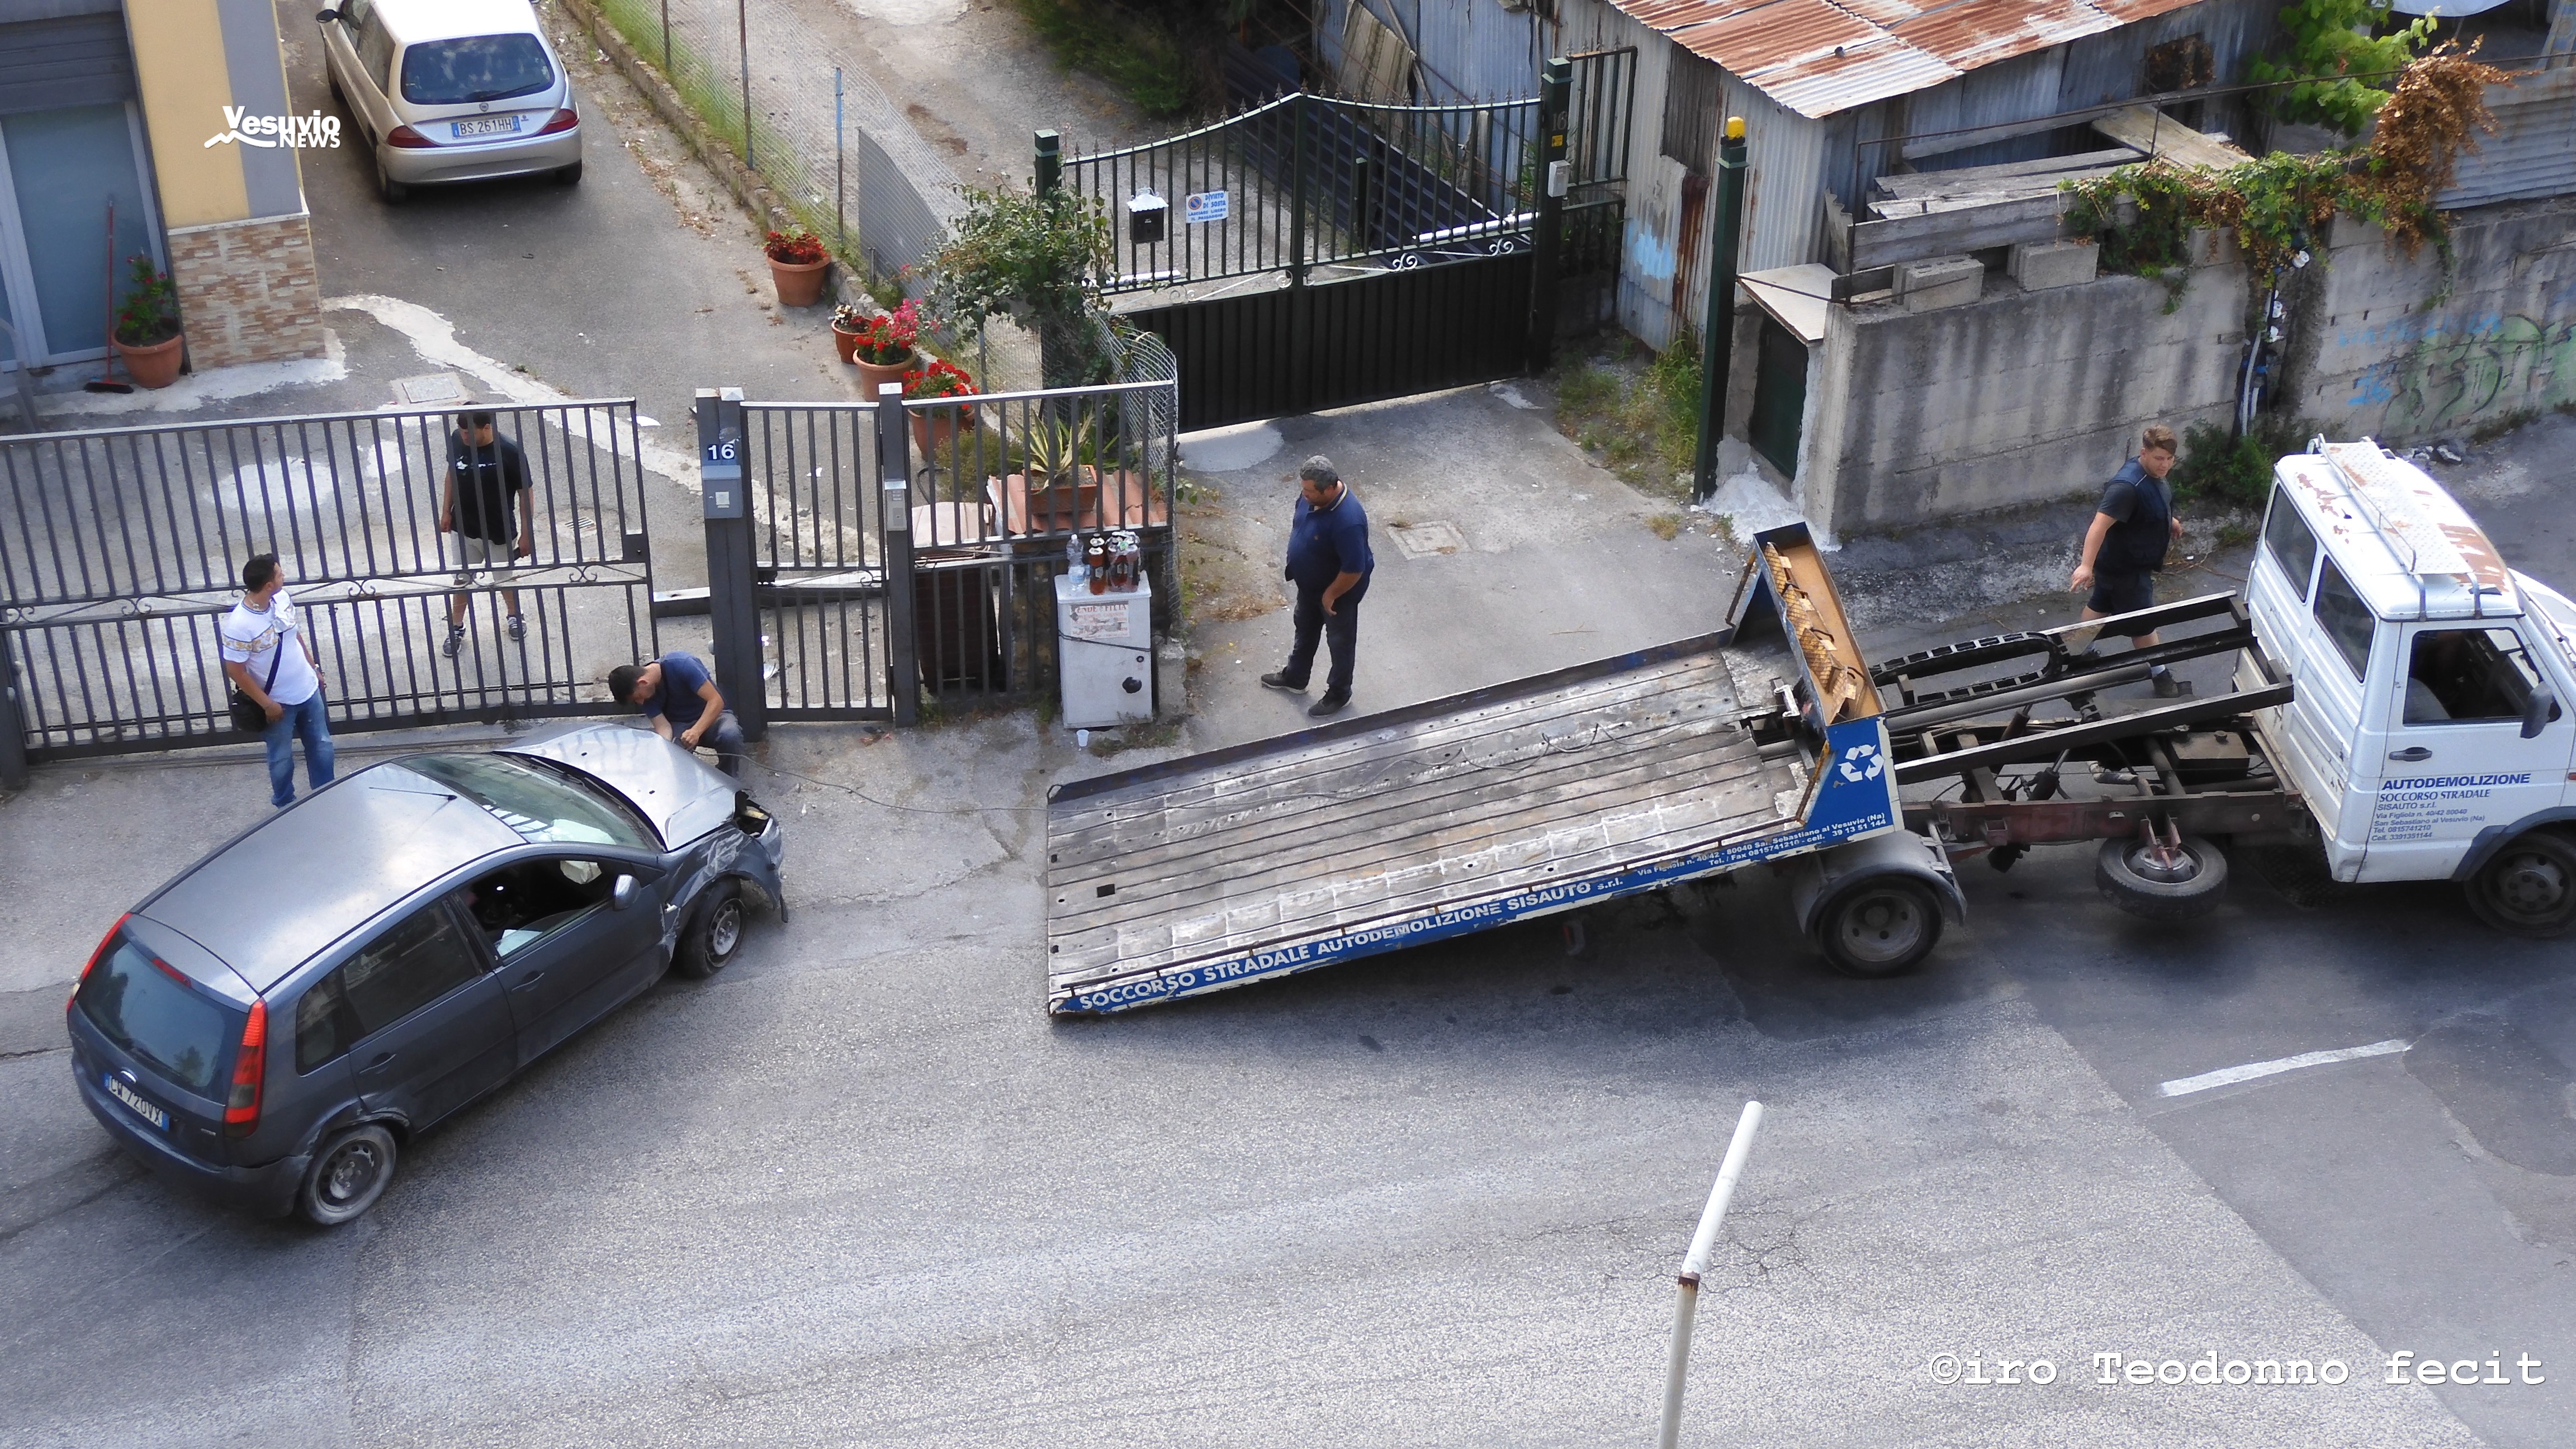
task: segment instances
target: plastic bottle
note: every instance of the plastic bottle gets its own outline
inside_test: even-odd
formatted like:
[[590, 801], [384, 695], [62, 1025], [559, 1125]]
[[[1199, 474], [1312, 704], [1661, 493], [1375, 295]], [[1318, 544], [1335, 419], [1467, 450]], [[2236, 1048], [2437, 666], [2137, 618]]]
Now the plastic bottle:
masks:
[[1083, 580], [1086, 564], [1082, 537], [1078, 534], [1069, 535], [1066, 548], [1067, 573], [1078, 583]]

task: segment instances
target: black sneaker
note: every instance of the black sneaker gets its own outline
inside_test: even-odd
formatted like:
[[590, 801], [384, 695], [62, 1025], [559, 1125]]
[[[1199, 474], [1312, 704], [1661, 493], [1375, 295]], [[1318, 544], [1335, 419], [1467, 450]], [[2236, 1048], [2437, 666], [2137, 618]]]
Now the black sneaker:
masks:
[[517, 614], [510, 614], [507, 619], [507, 634], [512, 641], [522, 641], [526, 638], [527, 627], [524, 618]]
[[446, 658], [452, 660], [458, 657], [466, 638], [467, 631], [462, 625], [452, 625], [441, 647], [442, 655]]
[[2155, 695], [2160, 698], [2175, 698], [2192, 695], [2193, 685], [2168, 673], [2153, 675], [2151, 679]]
[[1307, 712], [1310, 717], [1321, 718], [1335, 714], [1347, 707], [1350, 697], [1346, 694], [1336, 694], [1328, 693], [1311, 706]]
[[1275, 671], [1262, 674], [1259, 682], [1266, 686], [1291, 692], [1303, 693], [1308, 686], [1303, 682], [1291, 682], [1283, 671]]

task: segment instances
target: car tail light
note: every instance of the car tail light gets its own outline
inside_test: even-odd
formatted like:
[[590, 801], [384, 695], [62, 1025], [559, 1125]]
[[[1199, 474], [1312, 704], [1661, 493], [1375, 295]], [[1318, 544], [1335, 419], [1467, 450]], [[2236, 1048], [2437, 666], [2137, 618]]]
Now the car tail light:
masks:
[[568, 107], [555, 110], [537, 134], [541, 135], [554, 134], [570, 130], [578, 125], [578, 116], [574, 110]]
[[398, 125], [386, 134], [384, 143], [395, 148], [417, 149], [433, 147], [438, 144], [409, 124]]
[[106, 954], [111, 944], [131, 917], [129, 913], [120, 916], [104, 935], [88, 960], [75, 984], [71, 999], [67, 1003], [67, 1010], [76, 1003], [80, 988], [89, 973]]
[[264, 1001], [254, 1000], [244, 1027], [224, 1116], [224, 1132], [229, 1138], [248, 1137], [258, 1126], [265, 1059], [266, 1011]]

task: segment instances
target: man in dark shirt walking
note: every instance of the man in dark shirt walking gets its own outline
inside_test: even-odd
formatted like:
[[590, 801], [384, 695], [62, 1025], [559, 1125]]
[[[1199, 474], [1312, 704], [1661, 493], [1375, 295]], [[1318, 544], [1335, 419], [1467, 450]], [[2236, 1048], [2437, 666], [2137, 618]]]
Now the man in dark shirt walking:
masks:
[[[510, 569], [518, 558], [532, 556], [532, 488], [522, 450], [514, 440], [497, 437], [492, 411], [474, 411], [461, 415], [459, 427], [449, 440], [449, 459], [439, 518], [440, 533], [453, 533], [458, 559], [450, 610], [450, 628], [441, 648], [445, 658], [456, 658], [464, 644], [472, 586], [478, 570]], [[526, 630], [517, 589], [503, 589], [510, 639], [524, 640]]]
[[[2138, 456], [2122, 466], [2106, 486], [2083, 543], [2081, 558], [2069, 584], [2073, 591], [2090, 591], [2082, 616], [2085, 621], [2150, 608], [2154, 603], [2153, 574], [2161, 569], [2171, 542], [2182, 537], [2183, 523], [2174, 515], [2168, 475], [2177, 457], [2177, 439], [2171, 429], [2158, 423], [2143, 430]], [[2190, 683], [2174, 678], [2163, 664], [2155, 664], [2150, 674], [2156, 695], [2169, 699], [2190, 693]], [[2133, 649], [2152, 648], [2160, 642], [2157, 632], [2132, 637]]]
[[1300, 492], [1287, 549], [1285, 577], [1297, 586], [1292, 653], [1284, 669], [1261, 676], [1264, 685], [1300, 693], [1307, 688], [1319, 638], [1329, 642], [1331, 661], [1324, 694], [1308, 711], [1310, 717], [1329, 717], [1349, 703], [1355, 663], [1358, 608], [1366, 592], [1373, 568], [1366, 514], [1328, 458], [1319, 455], [1309, 458], [1299, 470]]

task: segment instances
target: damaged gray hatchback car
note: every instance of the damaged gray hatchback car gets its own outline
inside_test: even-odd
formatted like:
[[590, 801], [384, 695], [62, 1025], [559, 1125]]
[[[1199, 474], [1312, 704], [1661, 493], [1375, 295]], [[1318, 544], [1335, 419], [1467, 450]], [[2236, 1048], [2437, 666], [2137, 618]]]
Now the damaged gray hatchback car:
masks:
[[781, 825], [720, 774], [658, 735], [603, 723], [525, 748], [487, 754], [422, 754], [377, 764], [316, 792], [209, 854], [115, 923], [86, 967], [67, 1012], [76, 1082], [92, 1114], [155, 1172], [272, 1214], [296, 1211], [325, 1226], [358, 1217], [382, 1196], [404, 1143], [651, 985], [667, 968], [699, 978], [723, 969], [742, 941], [746, 886], [783, 911]]

